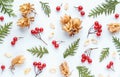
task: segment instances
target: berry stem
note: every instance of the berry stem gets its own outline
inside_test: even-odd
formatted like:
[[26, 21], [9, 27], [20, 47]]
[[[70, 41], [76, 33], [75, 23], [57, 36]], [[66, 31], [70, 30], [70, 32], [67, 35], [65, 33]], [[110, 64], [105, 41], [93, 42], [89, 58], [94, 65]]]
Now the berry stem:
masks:
[[43, 71], [38, 70], [38, 71], [35, 76], [36, 77]]
[[88, 39], [90, 33], [91, 34], [94, 32], [91, 33], [91, 29], [92, 30], [94, 25], [92, 25], [89, 29], [88, 32], [87, 37]]
[[40, 33], [37, 37], [37, 35], [34, 35], [35, 37], [39, 39], [44, 43], [47, 45], [47, 43], [42, 39]]

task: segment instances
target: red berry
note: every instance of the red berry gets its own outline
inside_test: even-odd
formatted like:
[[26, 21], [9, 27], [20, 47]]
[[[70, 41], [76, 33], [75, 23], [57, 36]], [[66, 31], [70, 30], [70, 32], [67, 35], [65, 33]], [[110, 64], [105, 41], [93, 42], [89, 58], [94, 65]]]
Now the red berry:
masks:
[[111, 65], [108, 65], [106, 66], [108, 70], [109, 69], [111, 68]]
[[18, 39], [18, 37], [14, 37], [13, 40], [13, 41], [17, 41]]
[[99, 24], [98, 20], [97, 22], [96, 20], [94, 23], [95, 26], [98, 26]]
[[38, 30], [41, 32], [45, 31], [44, 30], [42, 27]]
[[88, 63], [92, 63], [92, 59], [89, 58], [88, 61]]
[[89, 56], [86, 56], [86, 60], [90, 59], [89, 58]]
[[4, 19], [4, 17], [2, 16], [0, 16], [0, 20], [3, 21]]
[[38, 62], [37, 65], [41, 65], [41, 62]]
[[5, 69], [5, 65], [1, 65], [1, 69], [4, 70]]
[[101, 33], [99, 32], [96, 33], [97, 36], [101, 36]]
[[42, 70], [44, 68], [40, 65], [39, 65], [36, 67], [40, 70]]
[[59, 44], [55, 44], [54, 46], [55, 48], [59, 48]]
[[87, 60], [82, 58], [81, 61], [83, 63]]
[[31, 30], [31, 34], [35, 34], [35, 30]]
[[78, 11], [82, 11], [83, 9], [83, 7], [82, 6], [78, 6]]
[[11, 45], [13, 45], [14, 46], [16, 42], [15, 41], [11, 41]]
[[115, 18], [118, 19], [119, 18], [119, 14], [115, 14]]
[[52, 43], [54, 45], [58, 42], [55, 40], [53, 40]]
[[108, 64], [112, 66], [114, 64], [113, 61], [109, 61], [111, 62]]
[[102, 29], [98, 29], [98, 32], [101, 33], [102, 31]]
[[100, 25], [99, 23], [98, 29], [101, 29], [102, 27], [101, 23]]
[[37, 66], [37, 62], [33, 62], [33, 65], [36, 66]]
[[45, 68], [46, 66], [45, 62], [44, 64], [43, 62], [42, 67]]
[[82, 54], [82, 58], [86, 58], [86, 54]]
[[81, 16], [84, 16], [86, 14], [84, 13], [86, 12], [82, 11], [80, 12]]
[[60, 11], [61, 7], [59, 6], [57, 6], [56, 9], [56, 11]]
[[94, 27], [94, 30], [98, 30], [99, 28], [98, 24], [97, 26], [96, 24]]
[[34, 29], [37, 31], [39, 31], [39, 28], [37, 27]]

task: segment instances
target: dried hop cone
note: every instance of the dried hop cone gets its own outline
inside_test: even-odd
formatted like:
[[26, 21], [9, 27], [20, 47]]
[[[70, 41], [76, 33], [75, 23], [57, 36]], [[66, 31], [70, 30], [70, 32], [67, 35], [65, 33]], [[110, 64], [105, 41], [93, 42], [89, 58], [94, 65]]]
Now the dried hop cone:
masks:
[[24, 3], [26, 4], [20, 5], [20, 9], [19, 9], [23, 16], [27, 16], [27, 14], [29, 14], [34, 11], [34, 10], [33, 6], [35, 5], [28, 3]]
[[16, 57], [12, 59], [10, 69], [13, 70], [15, 66], [15, 65], [19, 64], [23, 64], [25, 60], [25, 57], [22, 55], [18, 55], [20, 56], [16, 56]]
[[116, 33], [120, 31], [120, 23], [110, 23], [112, 24], [108, 24], [108, 30], [112, 33]]
[[34, 17], [29, 17], [31, 18], [25, 17], [21, 18], [20, 18], [17, 23], [17, 25], [23, 28], [25, 27], [29, 27], [30, 25], [30, 23], [34, 21]]
[[[61, 17], [62, 29], [64, 30], [71, 36], [76, 35], [74, 34], [80, 33], [78, 32], [82, 29], [81, 25], [82, 21], [78, 18], [72, 18], [66, 15], [62, 18]], [[64, 19], [64, 17], [65, 17], [65, 18]]]
[[61, 72], [64, 76], [65, 77], [69, 77], [71, 73], [70, 72], [67, 62], [63, 62], [60, 66], [60, 70]]

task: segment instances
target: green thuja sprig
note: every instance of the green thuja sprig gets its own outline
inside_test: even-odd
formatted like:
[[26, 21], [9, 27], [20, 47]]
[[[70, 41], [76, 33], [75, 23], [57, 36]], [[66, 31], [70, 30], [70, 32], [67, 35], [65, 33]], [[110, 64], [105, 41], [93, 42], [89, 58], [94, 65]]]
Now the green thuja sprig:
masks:
[[7, 14], [11, 17], [12, 16], [16, 16], [14, 12], [13, 13], [12, 4], [14, 1], [15, 0], [0, 0], [0, 10], [2, 13]]
[[79, 77], [93, 77], [95, 76], [90, 74], [92, 73], [88, 70], [89, 69], [84, 66], [77, 66], [77, 69], [79, 73]]
[[67, 56], [72, 56], [76, 53], [75, 50], [77, 50], [79, 45], [79, 40], [81, 39], [78, 39], [72, 43], [66, 50], [63, 54], [64, 58], [69, 57]]
[[40, 47], [36, 47], [29, 49], [26, 50], [29, 51], [31, 54], [36, 55], [38, 56], [36, 57], [42, 58], [44, 54], [48, 54], [49, 53], [47, 49], [44, 47], [38, 46]]
[[41, 6], [45, 14], [48, 15], [49, 18], [51, 11], [49, 4], [48, 6], [49, 3], [45, 3], [40, 1]]
[[89, 12], [89, 17], [96, 17], [103, 14], [108, 15], [115, 13], [115, 11], [116, 5], [120, 3], [120, 2], [119, 2], [116, 0], [106, 0], [106, 2], [101, 4], [102, 5], [98, 5], [96, 8], [92, 9], [90, 13]]
[[115, 45], [115, 46], [118, 50], [119, 53], [120, 51], [120, 39], [116, 37], [112, 37], [113, 42]]
[[103, 48], [103, 49], [101, 53], [99, 61], [102, 62], [109, 54], [109, 48]]
[[0, 26], [0, 44], [2, 44], [3, 40], [5, 37], [6, 36], [9, 34], [12, 24], [12, 22], [8, 23], [4, 24], [6, 25]]

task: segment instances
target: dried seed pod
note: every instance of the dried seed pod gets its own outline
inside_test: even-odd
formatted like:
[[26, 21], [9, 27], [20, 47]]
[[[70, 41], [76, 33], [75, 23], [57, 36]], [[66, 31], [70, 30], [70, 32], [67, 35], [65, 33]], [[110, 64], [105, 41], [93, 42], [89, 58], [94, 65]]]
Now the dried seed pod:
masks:
[[60, 66], [60, 70], [61, 72], [65, 77], [69, 77], [71, 73], [70, 74], [69, 68], [67, 62], [63, 62]]
[[67, 2], [64, 6], [64, 10], [66, 10], [67, 11], [69, 7], [69, 4]]
[[120, 31], [120, 23], [110, 23], [112, 24], [108, 24], [108, 30], [112, 33], [116, 33]]
[[[66, 31], [70, 36], [72, 36], [78, 33], [80, 33], [78, 32], [82, 29], [81, 25], [82, 21], [81, 22], [79, 18], [71, 18], [70, 16], [70, 19], [66, 19], [68, 20], [66, 21], [67, 20], [65, 19], [69, 17], [67, 15], [65, 15], [62, 19], [62, 20], [60, 21], [64, 21], [62, 22], [60, 23], [62, 23], [62, 29]], [[64, 17], [65, 17], [65, 18], [64, 19]], [[63, 23], [64, 22], [64, 24]]]
[[31, 18], [25, 17], [21, 18], [20, 18], [17, 23], [17, 25], [21, 27], [22, 28], [31, 26], [30, 25], [30, 23], [34, 21], [34, 17], [29, 17]]
[[25, 17], [36, 9], [33, 8], [34, 5], [29, 3], [24, 3], [26, 4], [20, 5], [20, 9], [19, 9], [23, 16], [25, 16]]
[[7, 53], [4, 54], [5, 57], [10, 58], [12, 57], [12, 54], [7, 52]]
[[18, 55], [20, 56], [16, 56], [16, 57], [12, 59], [10, 68], [11, 70], [11, 71], [15, 69], [15, 65], [19, 64], [23, 64], [25, 60], [25, 57], [22, 55]]
[[24, 74], [28, 74], [31, 70], [31, 68], [27, 68], [24, 70]]

